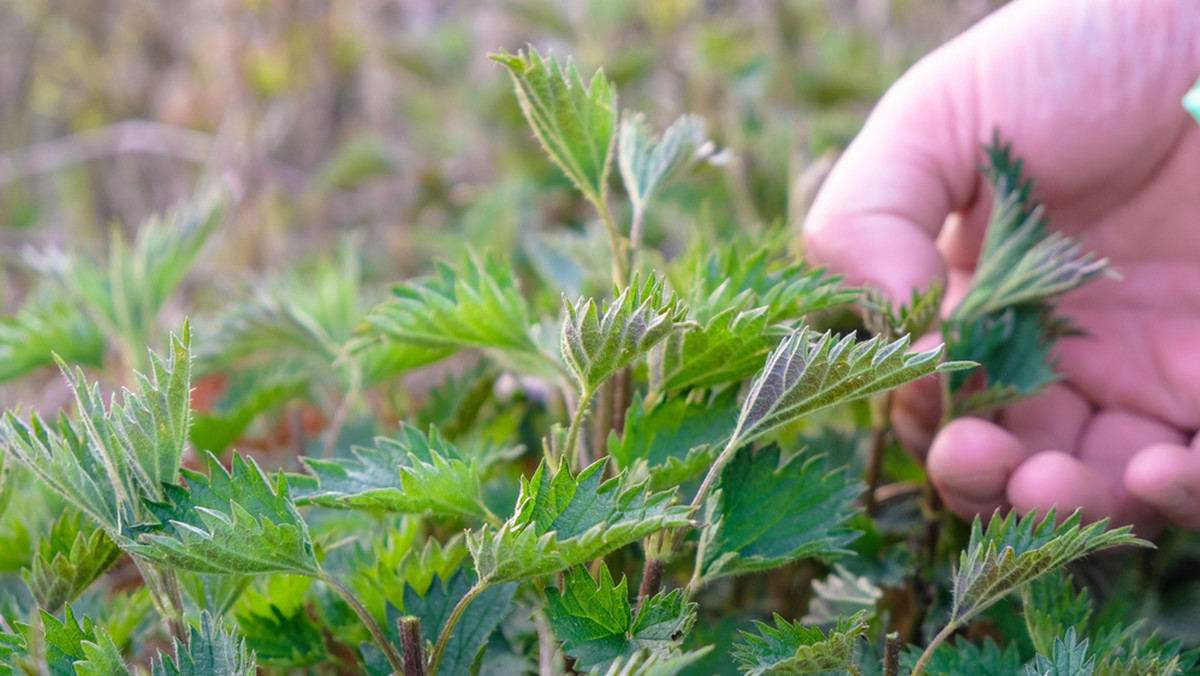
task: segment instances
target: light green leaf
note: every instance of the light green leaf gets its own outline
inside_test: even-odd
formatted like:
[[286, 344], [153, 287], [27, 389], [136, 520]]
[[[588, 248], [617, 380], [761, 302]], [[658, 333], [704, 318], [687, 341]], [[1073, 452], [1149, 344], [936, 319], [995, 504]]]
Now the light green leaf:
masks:
[[529, 332], [532, 323], [528, 307], [510, 267], [497, 259], [490, 257], [482, 262], [470, 257], [462, 273], [443, 263], [438, 263], [435, 276], [429, 279], [400, 285], [393, 288], [392, 297], [368, 313], [364, 332], [367, 342], [356, 343], [353, 349], [361, 349], [378, 339], [428, 351], [431, 356], [438, 350], [443, 357], [461, 348], [479, 348], [495, 350], [509, 356], [526, 359], [543, 358]]
[[1186, 95], [1183, 100], [1184, 107], [1200, 122], [1200, 80]]
[[459, 569], [469, 553], [461, 534], [455, 535], [444, 544], [433, 538], [425, 539], [423, 547], [418, 537], [425, 537], [420, 521], [407, 521], [404, 530], [391, 530], [354, 544], [355, 552], [347, 566], [354, 591], [374, 617], [384, 618], [387, 603], [404, 609], [404, 591], [410, 588], [421, 595], [426, 593], [435, 578], [448, 579]]
[[1035, 510], [1018, 521], [1014, 512], [1004, 518], [994, 515], [985, 531], [978, 516], [974, 521], [968, 546], [953, 577], [953, 598], [951, 622], [959, 626], [1010, 593], [1036, 577], [1047, 574], [1074, 560], [1103, 549], [1125, 545], [1152, 547], [1150, 543], [1131, 536], [1129, 526], [1105, 532], [1107, 519], [1081, 527], [1081, 512], [1077, 510], [1059, 526], [1054, 527], [1055, 511], [1051, 510], [1040, 523]]
[[1085, 587], [1076, 592], [1071, 576], [1059, 572], [1039, 577], [1021, 588], [1022, 612], [1029, 635], [1036, 651], [1042, 654], [1052, 654], [1055, 640], [1064, 627], [1074, 627], [1084, 634], [1093, 608]]
[[601, 565], [599, 584], [594, 582], [586, 570], [580, 567], [568, 570], [563, 579], [563, 589], [547, 588], [547, 616], [555, 633], [564, 643], [564, 652], [575, 658], [578, 667], [587, 668], [599, 665], [602, 669], [619, 658], [633, 656], [644, 650], [666, 657], [678, 652], [678, 645], [695, 620], [696, 605], [685, 601], [681, 590], [661, 593], [644, 601], [635, 616], [629, 603], [626, 579], [615, 585], [607, 567]]
[[690, 525], [690, 507], [670, 504], [672, 493], [646, 493], [644, 482], [628, 486], [620, 476], [601, 483], [605, 461], [599, 461], [572, 478], [564, 465], [552, 479], [543, 463], [531, 479], [523, 478], [515, 514], [497, 530], [483, 529], [468, 534], [468, 542], [481, 582], [487, 584], [520, 580], [556, 572], [598, 558], [660, 530]]
[[837, 622], [839, 618], [862, 611], [866, 612], [868, 617], [874, 616], [877, 605], [884, 593], [880, 586], [867, 577], [856, 575], [840, 564], [835, 564], [831, 573], [823, 580], [814, 580], [812, 584], [814, 596], [809, 605], [809, 612], [801, 621], [807, 624], [823, 625]]
[[[516, 582], [488, 587], [472, 600], [464, 614], [453, 629], [439, 666], [439, 674], [446, 676], [469, 676], [471, 666], [492, 632], [510, 612], [512, 600], [517, 588]], [[404, 594], [404, 613], [420, 617], [422, 636], [432, 642], [440, 635], [454, 607], [474, 585], [461, 568], [446, 580], [435, 578], [422, 597], [411, 587], [406, 587]], [[389, 627], [396, 627], [400, 615], [394, 607], [389, 607]]]
[[564, 68], [553, 56], [545, 59], [532, 46], [527, 57], [523, 52], [513, 55], [506, 52], [490, 57], [508, 68], [524, 115], [546, 152], [583, 194], [594, 204], [601, 205], [607, 190], [607, 179], [612, 158], [616, 123], [617, 95], [611, 83], [598, 70], [589, 84], [585, 84], [574, 64], [569, 61]]
[[1088, 653], [1088, 640], [1085, 638], [1077, 642], [1075, 628], [1068, 629], [1064, 636], [1055, 640], [1050, 657], [1039, 653], [1035, 658], [1034, 662], [1026, 667], [1026, 676], [1093, 676], [1095, 660]]
[[863, 612], [839, 623], [826, 634], [816, 627], [806, 627], [775, 615], [775, 627], [757, 621], [758, 634], [742, 632], [743, 641], [734, 645], [733, 656], [742, 672], [751, 676], [785, 676], [805, 674], [818, 674], [829, 671], [846, 670], [848, 665], [852, 667], [856, 640], [868, 630]]
[[19, 660], [24, 656], [26, 647], [25, 640], [22, 636], [0, 632], [0, 676], [11, 676], [17, 672]]
[[104, 357], [104, 337], [96, 325], [86, 314], [79, 311], [79, 303], [61, 288], [50, 285], [35, 292], [12, 317], [0, 319], [0, 383], [21, 377], [35, 370], [54, 364], [53, 354], [57, 352], [67, 362], [101, 367]]
[[45, 662], [51, 676], [76, 676], [75, 662], [88, 659], [82, 643], [95, 641], [96, 637], [94, 623], [86, 616], [82, 618], [82, 625], [77, 621], [73, 608], [67, 604], [64, 611], [64, 620], [60, 621], [52, 615], [40, 610], [43, 632], [40, 638], [35, 635], [35, 629], [25, 625], [17, 625], [26, 644], [30, 645], [39, 640], [44, 642]]
[[852, 334], [835, 342], [828, 332], [815, 339], [806, 327], [789, 334], [770, 355], [762, 371], [755, 377], [741, 411], [730, 446], [740, 446], [822, 408], [855, 400], [895, 388], [936, 372], [962, 368], [960, 363], [937, 364], [940, 347], [921, 353], [905, 354], [910, 342], [907, 336], [889, 344], [877, 336], [863, 342], [856, 342]]
[[862, 491], [862, 485], [846, 476], [844, 471], [827, 472], [820, 457], [797, 455], [780, 462], [780, 449], [773, 444], [756, 452], [748, 446], [740, 449], [722, 472], [718, 488], [706, 503], [706, 527], [701, 535], [702, 580], [706, 582], [722, 577], [769, 569], [803, 557], [827, 557], [845, 552], [844, 547], [859, 535], [844, 526], [855, 513], [854, 502]]
[[713, 152], [715, 146], [707, 140], [704, 118], [696, 115], [683, 115], [672, 123], [660, 137], [653, 136], [642, 114], [624, 113], [621, 120], [618, 137], [618, 167], [627, 192], [635, 210], [644, 210], [658, 188], [666, 185], [683, 174]]
[[151, 667], [151, 676], [212, 676], [218, 674], [222, 676], [255, 676], [257, 672], [254, 656], [247, 648], [244, 640], [239, 641], [234, 633], [226, 630], [207, 612], [202, 612], [199, 627], [191, 626], [186, 647], [178, 638], [174, 642], [174, 659], [160, 652], [159, 658], [153, 661]]
[[48, 537], [43, 539], [29, 569], [22, 571], [22, 576], [41, 609], [55, 614], [64, 604], [73, 601], [116, 562], [122, 552], [105, 532], [91, 523], [91, 536], [86, 535], [82, 513], [72, 510], [55, 521]]
[[290, 481], [297, 504], [314, 504], [326, 507], [420, 514], [427, 513], [488, 519], [491, 515], [483, 501], [479, 471], [474, 460], [465, 457], [431, 426], [428, 437], [406, 423], [401, 428], [397, 439], [380, 437], [373, 448], [353, 447], [354, 458], [331, 460], [303, 458], [313, 476], [292, 476]]
[[622, 368], [628, 365], [678, 328], [684, 327], [687, 309], [675, 294], [666, 295], [663, 279], [650, 275], [643, 284], [635, 277], [630, 286], [619, 292], [614, 288], [615, 299], [610, 303], [604, 302], [598, 311], [595, 299], [580, 298], [576, 303], [566, 303], [568, 316], [562, 327], [561, 346], [564, 361], [584, 392], [591, 393]]
[[603, 673], [600, 667], [594, 668], [589, 672], [590, 676], [676, 676], [706, 656], [714, 647], [707, 646], [700, 649], [683, 653], [664, 655], [643, 651], [613, 662]]
[[1108, 261], [1084, 252], [1076, 240], [1058, 233], [1047, 233], [1043, 208], [1032, 203], [1032, 181], [1022, 177], [1022, 160], [1012, 158], [1010, 146], [1000, 144], [998, 134], [992, 145], [985, 148], [989, 163], [988, 178], [994, 193], [994, 202], [984, 241], [970, 289], [951, 317], [953, 321], [969, 321], [1014, 305], [1046, 302], [1096, 279], [1108, 270]]
[[310, 609], [301, 604], [281, 608], [274, 604], [268, 604], [264, 607], [256, 607], [251, 610], [241, 610], [235, 617], [245, 645], [252, 650], [257, 662], [262, 666], [280, 669], [300, 669], [320, 664], [330, 658], [320, 622], [310, 615]]
[[227, 472], [212, 454], [208, 454], [209, 477], [189, 470], [183, 470], [184, 486], [164, 484], [165, 502], [146, 502], [147, 506], [160, 522], [140, 524], [126, 529], [117, 540], [126, 551], [158, 564], [198, 573], [244, 575], [260, 573], [287, 573], [315, 576], [319, 572], [308, 530], [290, 497], [283, 473], [279, 474], [274, 487], [255, 463], [234, 454], [232, 472]]
[[764, 306], [740, 312], [736, 307], [730, 307], [711, 317], [705, 325], [692, 327], [685, 331], [674, 332], [651, 351], [649, 361], [652, 392], [656, 394], [691, 388], [701, 388], [742, 381], [761, 369], [771, 350], [786, 333], [786, 329], [768, 324], [770, 308]]
[[609, 436], [608, 450], [620, 470], [632, 466], [636, 461], [643, 460], [651, 472], [667, 463], [673, 458], [682, 461], [696, 448], [717, 446], [716, 452], [729, 437], [735, 425], [738, 411], [736, 390], [716, 396], [710, 401], [696, 401], [680, 398], [669, 399], [646, 410], [642, 401], [637, 399], [626, 414], [624, 434], [618, 437], [615, 432]]
[[84, 660], [75, 663], [75, 669], [78, 676], [130, 676], [131, 673], [121, 653], [110, 636], [101, 627], [95, 627], [95, 641], [85, 641], [81, 644], [85, 656]]

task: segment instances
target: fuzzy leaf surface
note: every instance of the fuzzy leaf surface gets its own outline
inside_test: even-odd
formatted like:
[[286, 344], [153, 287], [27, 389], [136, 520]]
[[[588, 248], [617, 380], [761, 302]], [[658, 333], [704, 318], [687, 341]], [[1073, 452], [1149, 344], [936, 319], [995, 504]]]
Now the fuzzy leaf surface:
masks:
[[564, 643], [564, 651], [575, 658], [580, 667], [606, 666], [620, 658], [633, 656], [644, 650], [666, 657], [677, 651], [679, 641], [695, 620], [695, 604], [686, 602], [681, 591], [663, 592], [644, 601], [635, 617], [628, 599], [627, 579], [623, 578], [619, 584], [614, 584], [607, 566], [601, 566], [599, 583], [594, 582], [586, 570], [579, 567], [568, 570], [564, 578], [562, 589], [547, 588], [547, 615], [554, 632]]
[[40, 611], [44, 632], [41, 638], [34, 636], [35, 630], [25, 625], [18, 625], [25, 643], [30, 644], [36, 640], [44, 641], [45, 659], [49, 672], [52, 676], [76, 676], [75, 662], [88, 659], [83, 646], [84, 642], [94, 642], [96, 638], [95, 626], [91, 619], [86, 616], [82, 617], [82, 625], [77, 619], [73, 608], [67, 604], [64, 611], [64, 619], [60, 621], [52, 615], [44, 611]]
[[962, 368], [961, 363], [936, 364], [942, 348], [907, 355], [908, 336], [888, 344], [877, 337], [857, 343], [852, 335], [835, 341], [829, 332], [816, 338], [808, 328], [802, 328], [789, 334], [771, 354], [762, 370], [755, 378], [742, 408], [733, 438], [736, 445], [742, 445], [822, 408], [859, 399], [900, 386], [936, 372]]
[[79, 304], [59, 288], [39, 290], [17, 310], [13, 316], [0, 319], [0, 382], [17, 379], [41, 368], [54, 365], [54, 352], [68, 362], [98, 367], [102, 365], [104, 353], [104, 337], [95, 323], [86, 314], [79, 312]]
[[687, 308], [675, 294], [666, 295], [663, 279], [650, 276], [641, 285], [636, 277], [629, 287], [618, 293], [615, 288], [613, 303], [603, 302], [599, 310], [594, 299], [581, 298], [573, 304], [566, 302], [568, 316], [562, 326], [561, 347], [564, 362], [585, 392], [593, 392], [609, 378], [685, 324]]
[[994, 516], [985, 531], [978, 516], [974, 521], [968, 546], [961, 556], [959, 566], [953, 577], [953, 598], [951, 621], [961, 624], [1036, 577], [1049, 573], [1074, 560], [1103, 549], [1124, 545], [1150, 547], [1150, 543], [1131, 536], [1129, 526], [1105, 532], [1107, 520], [1081, 526], [1081, 511], [1077, 511], [1055, 528], [1055, 513], [1052, 509], [1039, 523], [1035, 511], [1018, 520], [1013, 512], [1003, 519]]
[[846, 476], [844, 471], [827, 472], [819, 457], [794, 456], [781, 463], [779, 448], [773, 444], [756, 452], [747, 446], [739, 450], [722, 472], [718, 488], [706, 505], [706, 520], [710, 525], [701, 534], [704, 555], [702, 563], [703, 580], [709, 581], [722, 577], [769, 569], [802, 557], [830, 556], [845, 552], [844, 547], [859, 534], [844, 527], [855, 512], [854, 502], [862, 491], [862, 485]]
[[605, 671], [598, 665], [589, 672], [590, 676], [676, 676], [684, 672], [684, 669], [693, 665], [712, 651], [712, 645], [700, 649], [683, 653], [676, 652], [670, 655], [663, 655], [643, 650], [626, 658], [615, 660]]
[[663, 529], [690, 525], [690, 507], [670, 504], [671, 492], [652, 493], [645, 491], [645, 482], [628, 485], [621, 476], [602, 482], [604, 461], [598, 461], [573, 478], [563, 465], [552, 479], [544, 462], [531, 478], [523, 478], [515, 514], [497, 530], [486, 528], [468, 534], [468, 545], [482, 583], [491, 584], [520, 580], [556, 572], [592, 560]]
[[118, 560], [121, 551], [104, 530], [93, 526], [90, 536], [86, 534], [81, 513], [73, 510], [56, 520], [49, 535], [42, 540], [29, 569], [22, 571], [22, 576], [41, 609], [56, 613], [65, 604], [73, 601]]
[[613, 153], [616, 126], [617, 96], [615, 89], [600, 70], [586, 86], [574, 64], [569, 61], [564, 67], [552, 56], [544, 59], [536, 49], [530, 48], [528, 55], [503, 53], [490, 57], [509, 69], [520, 105], [526, 119], [546, 152], [583, 194], [594, 204], [600, 204], [606, 194], [607, 180]]
[[987, 177], [993, 189], [994, 201], [982, 248], [970, 289], [961, 303], [952, 313], [952, 320], [969, 321], [1014, 305], [1045, 302], [1094, 280], [1107, 271], [1108, 261], [1084, 252], [1076, 240], [1058, 233], [1048, 233], [1044, 210], [1032, 202], [1032, 181], [1023, 177], [1022, 161], [1012, 156], [1010, 146], [1001, 144], [998, 135], [985, 151], [988, 157]]
[[[512, 609], [512, 600], [517, 588], [516, 582], [488, 587], [472, 601], [452, 631], [439, 667], [439, 673], [448, 676], [468, 676], [473, 663], [493, 631]], [[436, 641], [456, 604], [466, 595], [473, 585], [465, 572], [460, 568], [448, 580], [436, 577], [423, 596], [410, 586], [406, 586], [404, 593], [404, 613], [420, 617], [422, 636], [429, 641]], [[388, 607], [388, 625], [395, 628], [400, 616], [394, 607]]]
[[200, 626], [190, 626], [187, 646], [177, 639], [173, 641], [174, 658], [161, 653], [151, 664], [151, 676], [211, 676], [219, 674], [223, 676], [255, 676], [258, 672], [253, 653], [247, 648], [244, 640], [240, 640], [230, 631], [225, 630], [207, 611], [200, 615]]
[[1063, 637], [1057, 638], [1054, 642], [1053, 649], [1049, 656], [1039, 653], [1031, 664], [1026, 667], [1026, 676], [1093, 676], [1095, 660], [1088, 652], [1088, 639], [1077, 640], [1074, 627], [1068, 629]]
[[324, 507], [419, 514], [425, 513], [483, 518], [490, 515], [483, 502], [478, 468], [473, 460], [465, 457], [431, 426], [428, 436], [410, 425], [402, 425], [397, 439], [378, 437], [373, 448], [353, 447], [354, 457], [330, 460], [304, 458], [311, 475], [289, 477], [296, 504], [316, 504]]
[[319, 571], [307, 526], [296, 510], [281, 472], [273, 485], [253, 460], [248, 461], [235, 453], [231, 472], [227, 472], [212, 454], [208, 454], [209, 476], [188, 470], [183, 471], [184, 486], [164, 485], [167, 501], [145, 503], [160, 523], [139, 524], [126, 530], [118, 541], [126, 551], [159, 564], [198, 573], [243, 575], [259, 573], [287, 573], [315, 576]]
[[367, 313], [365, 333], [367, 337], [439, 352], [442, 356], [467, 347], [497, 350], [514, 355], [538, 356], [538, 347], [528, 332], [532, 324], [526, 300], [519, 293], [519, 286], [510, 267], [499, 260], [491, 257], [482, 262], [471, 257], [461, 273], [445, 263], [438, 263], [434, 274], [430, 278], [394, 286], [391, 298]]
[[749, 676], [817, 674], [829, 671], [844, 670], [853, 663], [856, 640], [869, 629], [861, 612], [850, 618], [842, 621], [825, 633], [816, 627], [806, 627], [798, 623], [792, 623], [776, 614], [773, 626], [757, 621], [757, 634], [742, 632], [742, 641], [735, 644], [732, 656], [739, 664], [739, 669]]
[[130, 676], [131, 673], [120, 651], [109, 634], [99, 627], [95, 627], [95, 641], [84, 641], [81, 645], [85, 658], [75, 663], [75, 669], [77, 676]]
[[652, 134], [643, 114], [623, 114], [618, 133], [618, 167], [626, 190], [635, 209], [644, 209], [658, 188], [666, 185], [683, 174], [713, 151], [713, 145], [707, 142], [704, 119], [692, 114], [680, 116], [659, 137]]
[[761, 369], [769, 353], [786, 330], [768, 324], [770, 308], [764, 306], [742, 311], [732, 306], [711, 317], [705, 325], [673, 333], [651, 351], [650, 370], [652, 386], [655, 392], [665, 392], [691, 388], [709, 387], [743, 380]]
[[683, 461], [693, 449], [715, 446], [728, 439], [736, 423], [738, 406], [733, 392], [707, 401], [695, 401], [679, 398], [670, 399], [646, 410], [641, 399], [635, 401], [626, 415], [624, 435], [618, 437], [614, 432], [609, 439], [609, 454], [616, 460], [618, 468], [624, 469], [643, 459], [651, 470], [666, 464], [672, 458]]

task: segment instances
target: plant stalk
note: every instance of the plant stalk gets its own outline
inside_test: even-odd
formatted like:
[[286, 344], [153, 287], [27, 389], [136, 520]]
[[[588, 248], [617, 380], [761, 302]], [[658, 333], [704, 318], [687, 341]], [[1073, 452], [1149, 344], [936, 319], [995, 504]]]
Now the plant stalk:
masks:
[[421, 632], [420, 619], [414, 616], [405, 616], [399, 619], [399, 623], [404, 671], [406, 676], [425, 676], [424, 649], [424, 643]]
[[883, 669], [883, 676], [899, 676], [899, 656], [904, 644], [897, 633], [893, 632], [886, 635], [885, 640], [885, 651]]
[[629, 282], [630, 272], [621, 239], [620, 233], [608, 207], [606, 197], [602, 194], [595, 205], [598, 211], [606, 231], [612, 255], [614, 283], [621, 289], [627, 288]]
[[931, 658], [937, 647], [949, 637], [958, 628], [954, 621], [944, 627], [930, 642], [918, 660], [910, 676], [918, 676], [923, 673], [925, 666]]
[[878, 503], [875, 494], [881, 479], [883, 458], [886, 451], [886, 442], [891, 429], [890, 417], [894, 399], [892, 391], [888, 391], [877, 400], [872, 400], [871, 405], [873, 421], [870, 442], [870, 453], [866, 473], [867, 489], [864, 498], [864, 505], [869, 516], [875, 516], [878, 512]]
[[578, 470], [586, 467], [591, 461], [585, 445], [579, 443], [579, 431], [585, 414], [595, 392], [586, 389], [582, 391], [580, 399], [570, 422], [563, 452], [564, 457], [571, 458], [573, 454], [577, 454]]
[[326, 573], [322, 572], [318, 579], [327, 584], [344, 600], [348, 603], [367, 628], [373, 639], [380, 648], [397, 676], [412, 676], [406, 670], [402, 659], [379, 625], [348, 588]]
[[486, 585], [476, 583], [463, 597], [453, 609], [439, 637], [431, 658], [428, 673], [432, 676], [437, 676], [442, 657], [454, 628], [471, 602], [486, 589]]

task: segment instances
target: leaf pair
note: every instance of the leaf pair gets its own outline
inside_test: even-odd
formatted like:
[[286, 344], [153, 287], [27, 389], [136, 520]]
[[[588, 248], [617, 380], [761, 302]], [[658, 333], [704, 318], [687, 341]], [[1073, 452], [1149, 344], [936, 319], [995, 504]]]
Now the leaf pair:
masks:
[[825, 634], [818, 627], [806, 627], [775, 615], [773, 626], [757, 621], [758, 634], [743, 633], [743, 642], [735, 643], [733, 656], [739, 663], [739, 669], [748, 676], [766, 676], [772, 674], [818, 674], [826, 672], [845, 671], [852, 663], [858, 638], [866, 633], [865, 611], [839, 622]]

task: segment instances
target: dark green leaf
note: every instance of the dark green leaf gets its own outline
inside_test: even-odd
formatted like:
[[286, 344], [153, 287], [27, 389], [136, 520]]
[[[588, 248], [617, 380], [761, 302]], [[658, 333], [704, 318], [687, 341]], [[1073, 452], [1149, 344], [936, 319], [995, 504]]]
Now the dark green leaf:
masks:
[[651, 469], [664, 465], [672, 458], [685, 459], [692, 450], [701, 447], [718, 446], [729, 438], [736, 422], [738, 407], [734, 391], [714, 397], [710, 402], [679, 399], [670, 399], [645, 411], [641, 399], [635, 401], [626, 415], [624, 433], [619, 437], [614, 433], [610, 435], [608, 450], [621, 470], [643, 459]]
[[187, 470], [182, 471], [185, 485], [164, 485], [167, 502], [147, 502], [148, 509], [160, 520], [157, 524], [139, 524], [127, 529], [118, 540], [124, 550], [158, 564], [198, 573], [243, 575], [259, 573], [288, 573], [314, 576], [319, 572], [308, 530], [291, 499], [282, 472], [278, 476], [274, 486], [253, 461], [234, 453], [232, 472], [227, 472], [213, 456], [208, 454], [209, 477]]
[[801, 557], [826, 557], [845, 552], [843, 547], [858, 535], [845, 525], [856, 511], [853, 505], [862, 490], [861, 484], [852, 480], [841, 470], [829, 474], [818, 457], [796, 455], [781, 463], [779, 448], [773, 444], [756, 452], [747, 446], [738, 451], [731, 462], [723, 469], [718, 487], [706, 505], [706, 521], [710, 524], [701, 534], [702, 579], [708, 581], [726, 576], [773, 568]]
[[599, 584], [595, 583], [584, 568], [573, 568], [565, 574], [562, 589], [547, 588], [547, 615], [556, 634], [564, 643], [564, 651], [575, 658], [579, 667], [587, 668], [599, 665], [601, 669], [620, 658], [633, 656], [644, 650], [665, 657], [677, 652], [679, 643], [695, 619], [695, 604], [686, 602], [681, 591], [664, 592], [643, 601], [635, 618], [628, 599], [627, 580], [615, 585], [606, 566], [601, 566]]
[[[1026, 676], [1024, 660], [1014, 643], [1007, 644], [1002, 651], [993, 639], [988, 638], [983, 641], [982, 647], [978, 647], [961, 638], [954, 643], [946, 642], [937, 647], [925, 668], [925, 673], [931, 676]], [[920, 650], [911, 649], [901, 655], [901, 663], [906, 673], [911, 671], [919, 657]]]
[[514, 82], [517, 96], [526, 119], [549, 156], [593, 204], [601, 205], [607, 190], [607, 178], [612, 158], [616, 123], [616, 91], [599, 70], [587, 86], [571, 61], [564, 67], [552, 56], [545, 60], [532, 46], [527, 57], [522, 51], [515, 55], [504, 53], [492, 55], [492, 59], [506, 66]]
[[671, 492], [647, 493], [644, 482], [628, 486], [622, 475], [602, 483], [604, 460], [585, 469], [576, 477], [572, 477], [564, 465], [552, 479], [543, 463], [531, 479], [523, 478], [515, 514], [496, 531], [486, 528], [468, 534], [468, 544], [482, 582], [489, 584], [519, 580], [555, 572], [592, 560], [663, 529], [689, 525], [690, 507], [671, 504]]
[[[470, 604], [453, 629], [439, 668], [439, 673], [448, 676], [469, 676], [471, 665], [493, 631], [510, 611], [517, 583], [490, 586], [480, 593]], [[447, 581], [436, 576], [423, 597], [408, 585], [404, 592], [404, 613], [420, 617], [423, 637], [430, 641], [436, 641], [454, 607], [473, 586], [463, 569], [459, 569]], [[394, 607], [389, 607], [388, 625], [395, 626], [400, 616]]]
[[757, 621], [758, 634], [742, 632], [743, 641], [734, 645], [733, 656], [739, 663], [739, 669], [750, 676], [818, 674], [829, 671], [846, 670], [848, 665], [852, 666], [856, 640], [868, 630], [863, 613], [859, 613], [824, 633], [818, 627], [806, 627], [775, 615], [775, 627]]
[[1071, 576], [1059, 571], [1038, 578], [1021, 588], [1022, 612], [1030, 638], [1036, 651], [1042, 654], [1052, 654], [1054, 642], [1065, 628], [1073, 627], [1085, 635], [1092, 608], [1092, 603], [1085, 588], [1076, 592]]
[[91, 535], [86, 534], [81, 512], [71, 511], [56, 520], [48, 537], [43, 539], [29, 569], [23, 571], [22, 576], [40, 607], [54, 614], [65, 604], [73, 601], [116, 562], [122, 552], [103, 530], [90, 523]]
[[419, 514], [426, 513], [484, 518], [491, 516], [483, 501], [478, 467], [472, 459], [465, 458], [432, 427], [428, 436], [408, 425], [402, 425], [398, 439], [379, 437], [374, 448], [354, 447], [352, 451], [355, 457], [335, 460], [303, 459], [313, 476], [292, 478], [296, 502], [335, 508], [346, 508]]
[[[981, 364], [979, 370], [957, 372], [950, 375], [950, 390], [954, 400], [954, 417], [979, 414], [1024, 398], [1035, 396], [1061, 377], [1054, 372], [1055, 362], [1049, 355], [1057, 337], [1047, 328], [1054, 325], [1048, 309], [1040, 306], [1022, 306], [1007, 309], [996, 315], [986, 315], [970, 322], [949, 327], [958, 333], [948, 338], [947, 358], [955, 360], [969, 360]], [[984, 382], [982, 389], [975, 387], [981, 378]]]
[[243, 639], [239, 641], [233, 632], [225, 630], [207, 611], [200, 615], [200, 625], [190, 627], [187, 646], [177, 639], [173, 641], [174, 659], [161, 653], [151, 666], [151, 676], [254, 676], [258, 673], [254, 658]]
[[1051, 654], [1047, 656], [1039, 653], [1035, 658], [1034, 662], [1026, 667], [1026, 676], [1093, 676], [1095, 660], [1088, 653], [1088, 640], [1084, 639], [1077, 642], [1075, 628], [1069, 628], [1064, 636], [1055, 640]]

